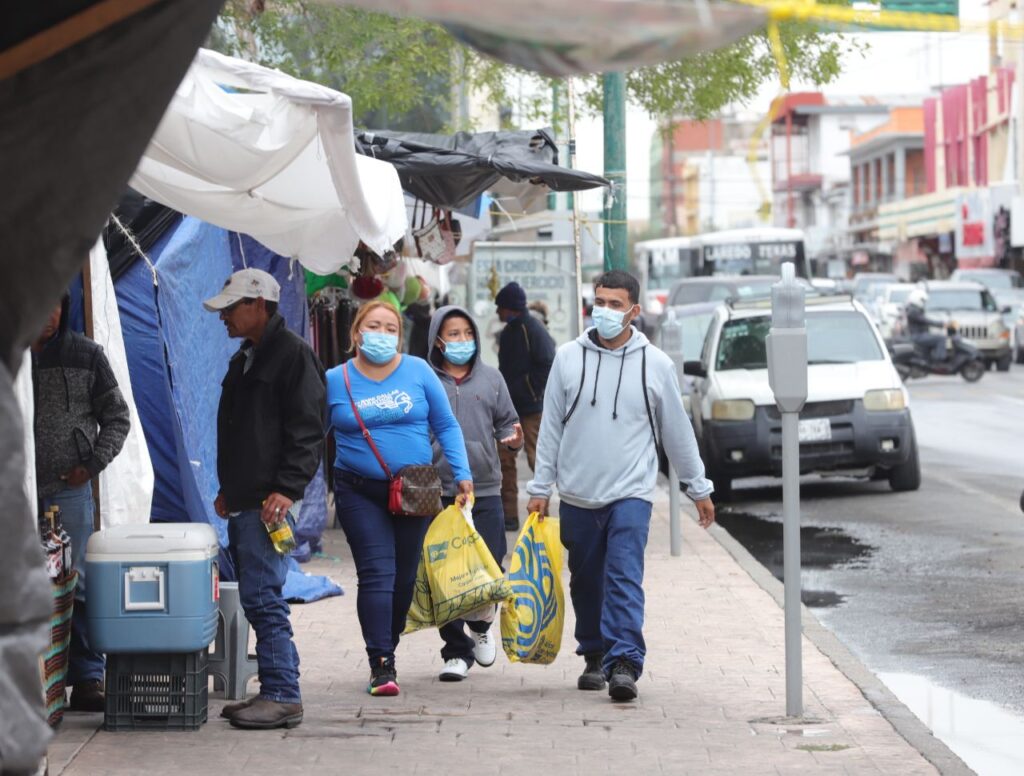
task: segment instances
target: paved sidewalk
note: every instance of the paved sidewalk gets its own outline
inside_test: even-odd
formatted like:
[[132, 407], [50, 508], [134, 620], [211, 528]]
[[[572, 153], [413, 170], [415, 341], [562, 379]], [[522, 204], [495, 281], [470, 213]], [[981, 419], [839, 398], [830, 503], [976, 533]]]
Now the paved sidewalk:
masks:
[[439, 683], [440, 640], [434, 630], [404, 638], [396, 656], [402, 695], [397, 698], [372, 698], [365, 693], [368, 670], [355, 612], [356, 583], [348, 549], [341, 531], [328, 531], [324, 550], [341, 561], [317, 560], [306, 567], [312, 573], [328, 573], [343, 585], [347, 595], [291, 610], [302, 664], [305, 723], [291, 731], [250, 732], [233, 730], [218, 714], [223, 701], [211, 699], [210, 722], [196, 733], [98, 733], [99, 715], [70, 715], [51, 749], [51, 773], [72, 776], [147, 774], [304, 774], [316, 772], [356, 774], [432, 774], [464, 771], [476, 774], [718, 774], [932, 774], [938, 771], [913, 748], [813, 643], [804, 638], [805, 713], [814, 723], [777, 724], [785, 709], [783, 615], [777, 604], [715, 539], [684, 515], [684, 556], [675, 559], [668, 554], [667, 502], [657, 506], [646, 558], [648, 660], [637, 703], [612, 705], [606, 693], [583, 693], [574, 686], [583, 661], [574, 654], [572, 606], [566, 619], [562, 653], [552, 666], [511, 665], [501, 654], [492, 668], [475, 667], [463, 683]]

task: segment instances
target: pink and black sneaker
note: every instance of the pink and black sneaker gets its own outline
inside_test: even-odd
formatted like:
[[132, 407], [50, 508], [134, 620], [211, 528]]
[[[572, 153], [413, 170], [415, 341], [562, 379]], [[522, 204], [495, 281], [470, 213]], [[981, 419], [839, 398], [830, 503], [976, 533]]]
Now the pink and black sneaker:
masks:
[[371, 676], [367, 691], [372, 696], [397, 696], [400, 692], [397, 680], [394, 658], [381, 658], [375, 663], [371, 664]]

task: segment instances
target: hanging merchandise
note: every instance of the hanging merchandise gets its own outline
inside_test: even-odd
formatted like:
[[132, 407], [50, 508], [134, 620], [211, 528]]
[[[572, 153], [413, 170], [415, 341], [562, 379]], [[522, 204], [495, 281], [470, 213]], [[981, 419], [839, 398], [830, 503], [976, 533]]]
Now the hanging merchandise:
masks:
[[410, 275], [405, 281], [402, 291], [402, 306], [406, 307], [417, 302], [422, 294], [423, 286], [420, 281], [416, 276]]
[[347, 289], [349, 285], [349, 280], [347, 276], [340, 273], [334, 273], [326, 275], [319, 275], [308, 270], [304, 270], [306, 292], [307, 296], [312, 297], [315, 293], [324, 288], [331, 287], [335, 287], [343, 289]]
[[356, 298], [366, 301], [375, 299], [381, 295], [385, 290], [384, 282], [377, 276], [372, 274], [368, 275], [361, 274], [354, 278], [351, 285], [351, 291]]
[[[447, 264], [454, 260], [456, 246], [453, 232], [450, 212], [435, 208], [428, 209], [427, 204], [417, 200], [413, 215], [413, 235], [420, 257], [428, 261], [441, 265]], [[415, 228], [417, 211], [419, 211], [419, 227]]]
[[402, 292], [405, 288], [406, 280], [409, 275], [409, 268], [408, 263], [405, 259], [400, 259], [395, 267], [383, 277], [384, 281], [388, 288], [398, 294]]
[[55, 506], [50, 508], [39, 522], [40, 537], [51, 583], [54, 604], [51, 618], [50, 643], [41, 660], [49, 726], [55, 728], [62, 722], [65, 705], [65, 693], [75, 589], [79, 574], [73, 567], [71, 542], [60, 520], [60, 508]]

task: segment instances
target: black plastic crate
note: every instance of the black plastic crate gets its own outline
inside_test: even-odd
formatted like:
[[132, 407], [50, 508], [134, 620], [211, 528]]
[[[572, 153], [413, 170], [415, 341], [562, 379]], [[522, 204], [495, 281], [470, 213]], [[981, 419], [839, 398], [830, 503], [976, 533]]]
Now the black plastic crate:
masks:
[[111, 654], [107, 656], [106, 673], [106, 700], [104, 728], [111, 731], [136, 730], [196, 730], [207, 721], [208, 705], [208, 692], [207, 649], [192, 653], [154, 654]]

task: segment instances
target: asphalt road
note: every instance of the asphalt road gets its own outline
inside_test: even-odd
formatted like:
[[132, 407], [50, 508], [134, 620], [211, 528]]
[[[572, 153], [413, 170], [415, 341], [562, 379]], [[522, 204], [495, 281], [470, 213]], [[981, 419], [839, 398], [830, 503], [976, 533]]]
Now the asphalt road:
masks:
[[[990, 372], [974, 386], [958, 378], [929, 378], [911, 382], [912, 408], [922, 460], [923, 484], [918, 492], [895, 494], [886, 483], [805, 477], [802, 482], [803, 583], [805, 604], [874, 672], [918, 676], [969, 697], [992, 701], [1024, 716], [1024, 517], [1018, 504], [1024, 484], [1024, 368], [1016, 367], [1009, 373]], [[738, 481], [734, 503], [721, 510], [721, 523], [781, 578], [781, 482], [773, 480]]]

